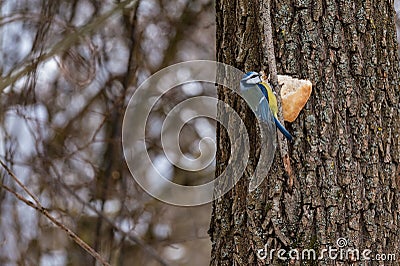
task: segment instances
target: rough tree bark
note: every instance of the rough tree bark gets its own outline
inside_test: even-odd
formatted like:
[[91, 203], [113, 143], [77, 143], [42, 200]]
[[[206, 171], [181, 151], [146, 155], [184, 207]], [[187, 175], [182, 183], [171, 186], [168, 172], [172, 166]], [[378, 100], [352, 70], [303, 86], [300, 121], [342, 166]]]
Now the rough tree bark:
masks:
[[[279, 153], [275, 152], [275, 162], [263, 184], [253, 193], [248, 192], [248, 180], [257, 162], [259, 148], [255, 118], [239, 98], [223, 88], [218, 88], [218, 97], [235, 108], [245, 121], [249, 131], [252, 150], [247, 170], [237, 185], [227, 194], [213, 203], [213, 213], [209, 232], [212, 242], [211, 265], [253, 265], [257, 264], [284, 265], [349, 265], [356, 260], [355, 256], [334, 260], [325, 257], [321, 260], [280, 260], [275, 253], [272, 259], [259, 260], [256, 252], [267, 244], [269, 251], [273, 249], [314, 249], [318, 252], [325, 248], [337, 246], [337, 240], [344, 237], [347, 241], [346, 248], [368, 249], [372, 250], [371, 256], [380, 253], [395, 254], [397, 261], [385, 261], [384, 265], [399, 265], [400, 257], [400, 135], [399, 71], [393, 3], [387, 0], [372, 1], [368, 0], [344, 1], [275, 0], [271, 2], [274, 42], [278, 73], [309, 79], [313, 82], [313, 92], [308, 103], [295, 122], [285, 126], [295, 135], [295, 140], [290, 146], [290, 159], [296, 179], [292, 192], [287, 189], [287, 180]], [[229, 0], [216, 0], [217, 39], [217, 60], [245, 71], [267, 69], [267, 58], [263, 58], [260, 16], [263, 1]], [[229, 139], [226, 131], [217, 127], [217, 177], [229, 158]], [[354, 265], [382, 265], [382, 261], [357, 261]]]

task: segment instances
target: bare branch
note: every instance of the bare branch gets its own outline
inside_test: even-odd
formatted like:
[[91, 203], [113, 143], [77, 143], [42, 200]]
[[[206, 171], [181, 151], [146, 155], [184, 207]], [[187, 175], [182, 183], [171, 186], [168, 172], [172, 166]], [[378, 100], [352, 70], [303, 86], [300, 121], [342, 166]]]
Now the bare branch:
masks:
[[49, 59], [58, 54], [66, 50], [79, 41], [79, 39], [95, 31], [102, 27], [107, 20], [121, 10], [130, 4], [136, 2], [133, 0], [127, 0], [120, 3], [114, 8], [95, 19], [91, 22], [72, 33], [66, 38], [61, 40], [57, 43], [46, 53], [42, 54], [38, 57], [34, 59], [23, 67], [11, 72], [6, 76], [0, 80], [0, 93], [6, 88], [33, 70], [40, 62], [44, 62]]
[[[276, 63], [273, 40], [272, 27], [270, 5], [271, 0], [263, 0], [262, 3], [260, 12], [261, 16], [262, 24], [264, 27], [263, 33], [260, 35], [265, 36], [263, 43], [264, 57], [268, 58], [268, 62], [271, 85], [276, 94], [278, 109], [278, 117], [279, 121], [284, 121], [281, 101], [281, 88], [278, 82]], [[289, 187], [289, 190], [291, 190], [293, 185], [294, 180], [294, 176], [291, 168], [289, 155], [288, 150], [288, 143], [283, 134], [279, 133], [278, 136], [280, 152], [284, 165], [286, 171], [289, 177], [288, 183]]]
[[[133, 232], [127, 232], [123, 230], [108, 217], [102, 212], [97, 209], [90, 204], [81, 199], [74, 191], [63, 182], [62, 183], [59, 177], [59, 182], [63, 188], [69, 193], [78, 201], [83, 205], [87, 207], [92, 211], [96, 213], [99, 217], [110, 225], [111, 225], [113, 229], [117, 231], [124, 237], [139, 245], [143, 250], [145, 252], [152, 257], [157, 261], [163, 266], [167, 266], [168, 264], [161, 256], [157, 254], [156, 250], [152, 247], [148, 245], [140, 238], [134, 235]], [[51, 164], [55, 173], [60, 177], [55, 166]]]
[[103, 265], [110, 266], [110, 264], [106, 260], [102, 258], [100, 254], [98, 253], [85, 242], [71, 230], [51, 215], [46, 208], [41, 205], [38, 199], [33, 193], [29, 191], [27, 187], [23, 185], [21, 181], [17, 178], [15, 174], [8, 168], [4, 162], [0, 160], [0, 163], [2, 166], [18, 185], [22, 187], [24, 191], [34, 199], [35, 203], [27, 199], [9, 187], [3, 184], [0, 185], [6, 190], [12, 194], [19, 200], [23, 202], [27, 205], [38, 211], [44, 215], [58, 227], [67, 233], [69, 237], [91, 255], [98, 261]]

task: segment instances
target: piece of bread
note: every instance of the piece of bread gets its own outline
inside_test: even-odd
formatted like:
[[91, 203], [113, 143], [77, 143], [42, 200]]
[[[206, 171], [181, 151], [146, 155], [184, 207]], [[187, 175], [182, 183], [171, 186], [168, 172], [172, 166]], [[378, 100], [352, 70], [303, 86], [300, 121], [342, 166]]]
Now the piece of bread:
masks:
[[289, 122], [293, 122], [297, 117], [305, 105], [309, 98], [311, 94], [312, 90], [312, 85], [311, 81], [307, 80], [296, 79], [286, 75], [278, 75], [278, 81], [281, 86], [282, 109], [283, 111], [284, 120]]

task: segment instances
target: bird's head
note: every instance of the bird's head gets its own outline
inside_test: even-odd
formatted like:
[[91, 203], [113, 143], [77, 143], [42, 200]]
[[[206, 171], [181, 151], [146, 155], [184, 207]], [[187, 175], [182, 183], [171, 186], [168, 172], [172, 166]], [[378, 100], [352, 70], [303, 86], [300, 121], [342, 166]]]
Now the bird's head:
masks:
[[258, 83], [262, 82], [260, 73], [255, 72], [247, 72], [242, 78], [240, 84], [245, 88], [247, 88], [252, 87]]

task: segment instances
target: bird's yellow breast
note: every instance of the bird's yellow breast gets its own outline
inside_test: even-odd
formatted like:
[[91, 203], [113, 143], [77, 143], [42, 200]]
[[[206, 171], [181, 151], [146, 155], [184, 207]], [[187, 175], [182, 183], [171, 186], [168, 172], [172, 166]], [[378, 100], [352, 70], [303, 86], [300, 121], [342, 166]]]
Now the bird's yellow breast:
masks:
[[266, 88], [268, 95], [269, 105], [272, 112], [275, 117], [276, 117], [278, 112], [277, 101], [276, 97], [274, 93], [268, 83], [262, 82], [261, 84]]

